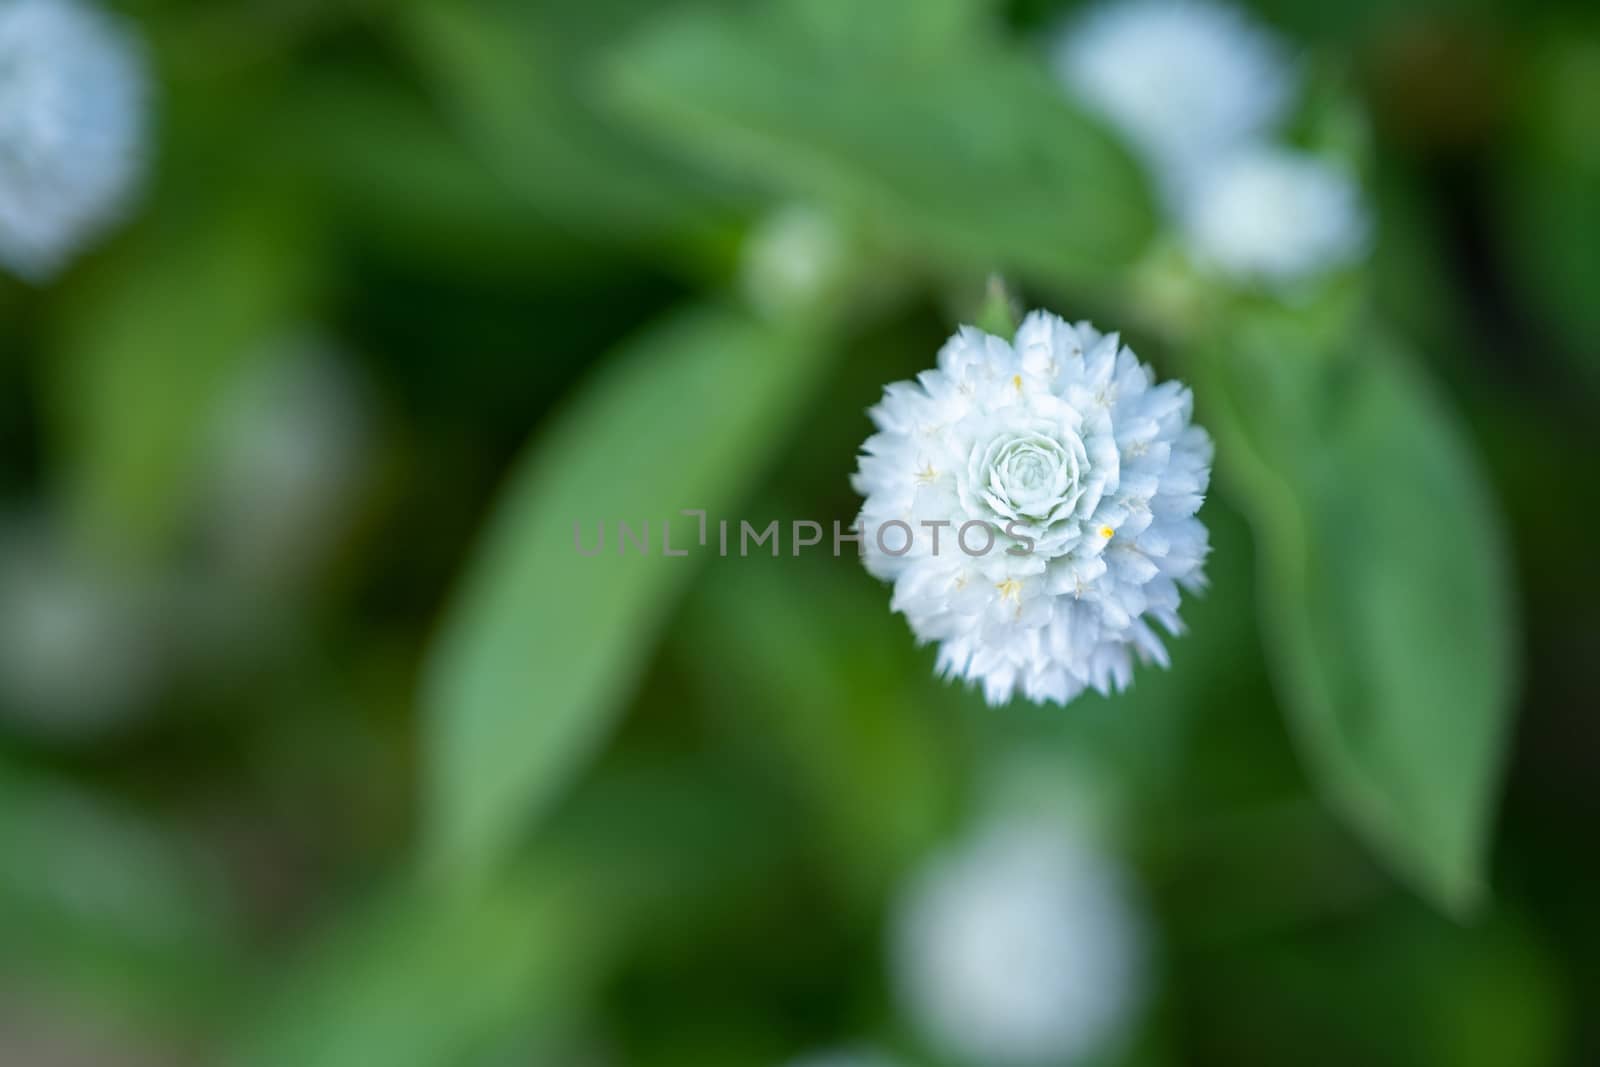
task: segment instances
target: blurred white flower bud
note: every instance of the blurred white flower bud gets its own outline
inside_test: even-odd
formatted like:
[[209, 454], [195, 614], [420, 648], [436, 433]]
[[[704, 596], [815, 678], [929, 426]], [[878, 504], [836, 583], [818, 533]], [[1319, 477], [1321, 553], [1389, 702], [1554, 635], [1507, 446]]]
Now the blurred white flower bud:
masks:
[[1199, 180], [1184, 201], [1182, 225], [1189, 254], [1200, 268], [1213, 270], [1237, 282], [1288, 285], [1355, 263], [1368, 249], [1372, 226], [1360, 188], [1348, 172], [1315, 156], [1271, 147], [1256, 147], [1221, 159]]
[[0, 0], [0, 265], [30, 280], [44, 280], [59, 271], [78, 248], [118, 219], [144, 170], [148, 81], [142, 50], [119, 22], [78, 0]]
[[846, 255], [845, 242], [837, 224], [826, 212], [808, 206], [791, 205], [777, 212], [756, 226], [747, 238], [740, 266], [740, 284], [747, 298], [761, 313], [777, 316], [811, 308], [823, 301], [842, 273]]
[[1053, 60], [1058, 77], [1078, 98], [1117, 128], [1144, 159], [1166, 194], [1176, 194], [1211, 158], [1262, 137], [1282, 119], [1290, 101], [1294, 80], [1286, 49], [1276, 37], [1233, 8], [1206, 0], [1122, 0], [1102, 3], [1064, 25], [1054, 45]]
[[976, 837], [936, 856], [910, 883], [893, 925], [893, 961], [897, 990], [906, 1011], [944, 1055], [980, 1067], [1023, 1067], [1071, 1062], [1113, 1047], [1125, 1034], [1142, 1000], [1144, 947], [1139, 915], [1114, 861], [1065, 826], [1041, 822], [1009, 821], [992, 824]]
[[0, 534], [0, 716], [29, 731], [58, 737], [95, 733], [123, 722], [146, 709], [157, 696], [167, 674], [168, 635], [162, 621], [162, 604], [158, 589], [79, 557], [42, 522], [8, 524]]

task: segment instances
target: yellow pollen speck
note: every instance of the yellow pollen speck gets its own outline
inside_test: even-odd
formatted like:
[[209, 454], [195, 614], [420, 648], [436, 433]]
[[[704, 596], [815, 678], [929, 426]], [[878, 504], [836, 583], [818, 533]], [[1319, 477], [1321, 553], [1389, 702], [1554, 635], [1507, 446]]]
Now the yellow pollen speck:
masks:
[[1018, 374], [1013, 376], [1012, 383], [1015, 388], [1019, 391], [1021, 391], [1023, 384], [1020, 374]]
[[1010, 577], [996, 585], [1003, 599], [1011, 599], [1020, 601], [1021, 583]]
[[1105, 538], [1109, 540], [1114, 536], [1114, 531], [1112, 527], [1108, 526], [1103, 526], [1099, 532]]
[[922, 470], [917, 472], [916, 477], [919, 483], [926, 484], [935, 481], [939, 474], [932, 468], [931, 463], [927, 463]]

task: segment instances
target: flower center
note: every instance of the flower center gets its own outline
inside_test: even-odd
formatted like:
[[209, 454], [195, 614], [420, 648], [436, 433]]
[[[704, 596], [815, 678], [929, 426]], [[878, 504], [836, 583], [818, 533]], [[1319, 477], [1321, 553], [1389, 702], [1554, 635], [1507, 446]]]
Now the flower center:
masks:
[[1025, 489], [1036, 490], [1046, 483], [1051, 472], [1051, 465], [1036, 450], [1027, 452], [1013, 462], [1011, 472], [1014, 483]]
[[1070, 510], [1081, 492], [1079, 483], [1087, 471], [1087, 455], [1082, 441], [1074, 434], [1033, 430], [1001, 433], [974, 452], [970, 474], [984, 501], [1002, 518], [1049, 524]]

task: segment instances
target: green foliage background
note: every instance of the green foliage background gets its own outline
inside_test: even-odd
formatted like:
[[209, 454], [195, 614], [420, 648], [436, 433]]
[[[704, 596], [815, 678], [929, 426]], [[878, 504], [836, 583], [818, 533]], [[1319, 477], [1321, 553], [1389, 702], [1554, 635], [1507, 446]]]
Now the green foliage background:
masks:
[[[882, 929], [905, 875], [1006, 791], [1090, 810], [1145, 886], [1161, 979], [1122, 1063], [1534, 1067], [1600, 1060], [1600, 793], [1596, 391], [1600, 381], [1600, 20], [1582, 4], [1260, 2], [1256, 12], [1302, 48], [1312, 84], [1292, 132], [1361, 166], [1380, 225], [1371, 263], [1287, 302], [1223, 287], [1182, 264], [1135, 161], [1050, 80], [1040, 38], [1071, 4], [989, 0], [334, 0], [328, 3], [129, 0], [159, 75], [154, 176], [131, 222], [49, 287], [0, 278], [0, 503], [105, 587], [140, 589], [156, 679], [111, 716], [77, 718], [0, 682], [0, 1061], [285, 1065], [773, 1065], [810, 1048], [864, 1040], [939, 1065], [890, 997]], [[992, 273], [1022, 302], [1115, 328], [1163, 373], [1188, 380], [1218, 445], [1210, 592], [1187, 603], [1171, 671], [1142, 670], [1126, 695], [996, 709], [937, 680], [880, 587], [847, 558], [782, 557], [576, 557], [572, 524], [727, 518], [849, 520], [858, 506], [846, 482], [880, 387], [928, 366], [943, 336], [983, 312]], [[243, 574], [208, 540], [206, 478], [229, 400], [284, 337], [309, 330], [345, 354], [368, 388], [370, 453], [297, 569]], [[751, 271], [758, 247], [798, 212], [837, 242], [823, 275], [790, 291]], [[85, 677], [109, 671], [86, 645]]]

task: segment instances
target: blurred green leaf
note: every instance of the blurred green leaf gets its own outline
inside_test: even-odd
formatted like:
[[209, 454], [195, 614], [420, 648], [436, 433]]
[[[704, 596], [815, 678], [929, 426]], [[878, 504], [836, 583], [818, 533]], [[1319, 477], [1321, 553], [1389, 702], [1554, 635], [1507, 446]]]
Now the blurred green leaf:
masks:
[[1195, 973], [1180, 981], [1186, 1017], [1207, 1018], [1207, 1061], [1238, 1067], [1271, 1067], [1288, 1062], [1311, 1067], [1533, 1067], [1585, 1062], [1583, 1054], [1568, 1046], [1560, 974], [1529, 924], [1500, 910], [1469, 926], [1452, 923], [1406, 899], [1390, 897], [1366, 908], [1281, 930], [1275, 937], [1249, 937], [1212, 947]]
[[39, 992], [68, 997], [70, 1008], [80, 1012], [96, 1008], [169, 1024], [222, 992], [218, 980], [234, 961], [234, 932], [219, 873], [196, 849], [108, 799], [49, 776], [0, 761], [0, 984], [24, 979]]
[[555, 7], [476, 0], [469, 2], [425, 0], [407, 6], [398, 22], [407, 48], [414, 54], [466, 139], [531, 206], [561, 227], [626, 246], [709, 236], [723, 223], [717, 197], [700, 182], [693, 181], [678, 164], [651, 151], [612, 126], [589, 104], [582, 79], [586, 72], [581, 61], [594, 48], [586, 33]]
[[1152, 235], [1152, 210], [1141, 174], [1110, 137], [1072, 107], [1043, 70], [981, 32], [933, 36], [941, 47], [903, 50], [874, 36], [828, 30], [812, 5], [788, 3], [726, 13], [685, 11], [621, 50], [612, 68], [619, 103], [672, 142], [793, 194], [829, 199], [851, 213], [890, 229], [910, 247], [930, 251], [964, 270], [980, 264], [1071, 282], [1103, 283], [1105, 271], [1133, 260]]
[[1308, 340], [1294, 319], [1257, 317], [1199, 356], [1202, 402], [1219, 437], [1219, 459], [1257, 528], [1263, 549], [1265, 634], [1301, 749], [1326, 795], [1400, 873], [1440, 905], [1461, 914], [1484, 895], [1483, 870], [1509, 717], [1513, 672], [1514, 598], [1494, 506], [1456, 425], [1400, 349], [1381, 335], [1345, 339], [1331, 352]]
[[[461, 874], [490, 863], [569, 781], [606, 734], [629, 691], [673, 599], [693, 572], [697, 526], [681, 509], [706, 508], [715, 521], [762, 469], [825, 363], [826, 346], [800, 332], [767, 327], [733, 312], [698, 310], [681, 314], [629, 344], [532, 449], [510, 483], [427, 666], [423, 691], [429, 858]], [[620, 549], [617, 522], [648, 526], [649, 555]], [[605, 552], [588, 559], [574, 549], [579, 526], [586, 547], [607, 526]], [[689, 559], [662, 557], [662, 536], [670, 518], [674, 551], [690, 551]]]
[[863, 47], [900, 57], [934, 60], [947, 56], [977, 35], [994, 30], [993, 17], [999, 5], [992, 0], [879, 0], [867, 5], [856, 0], [777, 0], [773, 7], [786, 7], [790, 16], [803, 21], [807, 33], [846, 47]]
[[308, 287], [308, 255], [298, 209], [280, 195], [243, 195], [175, 212], [166, 225], [143, 230], [62, 302], [60, 348], [50, 363], [49, 400], [64, 461], [68, 501], [77, 530], [103, 551], [145, 560], [162, 555], [174, 543], [216, 397], [259, 344], [300, 315]]
[[[594, 251], [536, 211], [526, 196], [486, 163], [444, 119], [396, 85], [346, 74], [308, 79], [299, 96], [298, 148], [307, 154], [331, 200], [340, 226], [377, 239], [380, 249], [434, 265], [447, 264], [455, 275], [475, 276], [493, 268], [538, 266], [546, 273], [568, 276], [596, 257]], [[352, 129], [362, 130], [361, 137], [349, 136]]]
[[382, 1064], [386, 1067], [429, 1067], [462, 1062], [470, 1055], [520, 1032], [555, 1041], [562, 1039], [601, 959], [587, 902], [572, 882], [535, 867], [481, 888], [481, 892], [446, 897], [405, 889], [342, 922], [315, 951], [285, 970], [283, 980], [233, 1048], [228, 1062], [244, 1067], [346, 1067], [353, 1064]]
[[1528, 75], [1520, 85], [1524, 98], [1515, 150], [1507, 152], [1498, 169], [1497, 182], [1501, 209], [1492, 216], [1498, 225], [1518, 295], [1556, 331], [1562, 348], [1571, 358], [1572, 378], [1593, 396], [1600, 395], [1600, 302], [1593, 298], [1600, 286], [1600, 110], [1593, 105], [1600, 91], [1600, 30], [1554, 34], [1528, 59]]
[[[842, 559], [829, 556], [827, 539], [801, 559], [746, 561], [709, 568], [674, 632], [677, 657], [698, 680], [700, 697], [694, 705], [723, 711], [722, 730], [749, 748], [772, 778], [794, 792], [809, 813], [805, 823], [820, 832], [840, 866], [842, 887], [873, 907], [909, 863], [939, 837], [967, 771], [956, 750], [956, 709], [976, 699], [935, 677], [929, 650], [916, 646], [901, 620], [888, 612], [888, 592], [862, 572], [850, 545]], [[804, 596], [806, 612], [773, 610]], [[764, 710], [757, 719], [748, 713], [756, 705]]]
[[[603, 980], [616, 969], [622, 948], [680, 938], [701, 945], [700, 935], [726, 921], [728, 904], [770, 890], [786, 845], [774, 829], [775, 814], [756, 803], [712, 760], [681, 757], [611, 766], [586, 782], [534, 845], [494, 878], [467, 888], [393, 884], [337, 917], [310, 951], [275, 971], [272, 987], [237, 1039], [230, 1062], [243, 1067], [333, 1067], [370, 1063], [432, 1067], [442, 1064], [496, 1062], [495, 1050], [511, 1046], [515, 1063], [564, 1063], [563, 1050]], [[648, 813], [651, 833], [640, 834], [640, 813]]]
[[[584, 874], [586, 911], [635, 949], [642, 943], [682, 942], [690, 951], [725, 925], [732, 902], [757, 898], [779, 886], [792, 845], [783, 832], [793, 813], [766, 789], [770, 781], [758, 770], [729, 759], [726, 750], [697, 745], [693, 754], [685, 748], [639, 750], [620, 745], [553, 814], [534, 847], [538, 854]], [[641, 816], [648, 820], [649, 832], [641, 832]]]

